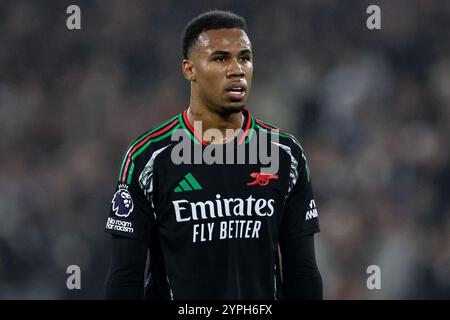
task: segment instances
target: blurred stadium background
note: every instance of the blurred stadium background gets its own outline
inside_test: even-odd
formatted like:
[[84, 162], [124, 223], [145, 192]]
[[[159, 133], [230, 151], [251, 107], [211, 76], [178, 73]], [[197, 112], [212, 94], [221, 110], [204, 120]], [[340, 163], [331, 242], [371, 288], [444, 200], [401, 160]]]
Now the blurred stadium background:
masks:
[[[101, 299], [109, 260], [109, 237], [103, 231], [122, 156], [129, 143], [139, 134], [187, 107], [189, 90], [180, 70], [181, 52], [180, 39], [184, 25], [195, 15], [212, 8], [229, 9], [246, 17], [255, 54], [254, 85], [249, 106], [254, 115], [290, 131], [300, 139], [309, 159], [322, 230], [317, 239], [318, 263], [323, 276], [325, 299], [375, 299], [450, 298], [450, 172], [449, 151], [450, 129], [450, 1], [427, 0], [351, 1], [302, 0], [282, 1], [141, 1], [135, 0], [61, 1], [1, 0], [0, 5], [0, 240], [0, 299]], [[66, 7], [71, 4], [80, 5], [82, 14], [82, 30], [69, 32], [66, 27]], [[381, 6], [382, 30], [369, 31], [366, 27], [366, 9], [371, 3]], [[82, 289], [70, 291], [66, 288], [66, 267], [73, 264], [81, 266]], [[381, 266], [382, 290], [368, 290], [366, 268], [373, 264]]]

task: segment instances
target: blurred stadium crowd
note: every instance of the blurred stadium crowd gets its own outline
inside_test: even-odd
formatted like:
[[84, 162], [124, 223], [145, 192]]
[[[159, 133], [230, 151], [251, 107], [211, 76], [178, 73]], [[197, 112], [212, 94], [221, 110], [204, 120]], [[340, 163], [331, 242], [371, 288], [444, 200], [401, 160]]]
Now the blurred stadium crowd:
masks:
[[[449, 150], [450, 128], [450, 1], [341, 1], [309, 0], [275, 1], [197, 1], [41, 1], [0, 1], [0, 251], [0, 299], [101, 299], [109, 258], [109, 236], [103, 232], [122, 157], [128, 145], [136, 136], [188, 106], [189, 89], [181, 74], [181, 33], [186, 22], [199, 13], [212, 8], [229, 9], [246, 17], [254, 50], [254, 84], [248, 108], [255, 116], [279, 126], [296, 135], [302, 143], [310, 164], [322, 231], [317, 237], [317, 252], [326, 299], [377, 299], [450, 298], [450, 171]], [[69, 4], [79, 4], [82, 14], [82, 30], [69, 32], [66, 27], [66, 9]], [[366, 9], [369, 4], [379, 4], [382, 14], [382, 30], [369, 31], [366, 27]], [[83, 289], [70, 291], [66, 287], [66, 267], [73, 264], [80, 265]], [[378, 265], [381, 269], [382, 290], [367, 290], [368, 265]]]

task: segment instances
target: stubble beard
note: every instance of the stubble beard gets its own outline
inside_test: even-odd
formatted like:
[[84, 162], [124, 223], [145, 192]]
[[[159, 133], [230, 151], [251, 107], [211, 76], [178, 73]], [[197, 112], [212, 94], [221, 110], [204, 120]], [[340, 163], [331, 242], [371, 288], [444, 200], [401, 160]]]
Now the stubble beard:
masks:
[[[241, 101], [225, 100], [225, 99], [220, 102], [216, 101], [212, 99], [204, 99], [204, 103], [209, 110], [211, 112], [216, 113], [223, 117], [226, 117], [236, 113], [242, 112], [245, 109], [246, 105], [246, 99], [245, 99]], [[240, 103], [237, 105], [229, 105], [232, 103]]]
[[243, 105], [235, 106], [219, 106], [217, 112], [222, 116], [227, 116], [236, 113], [242, 112], [245, 108], [245, 104], [241, 104]]

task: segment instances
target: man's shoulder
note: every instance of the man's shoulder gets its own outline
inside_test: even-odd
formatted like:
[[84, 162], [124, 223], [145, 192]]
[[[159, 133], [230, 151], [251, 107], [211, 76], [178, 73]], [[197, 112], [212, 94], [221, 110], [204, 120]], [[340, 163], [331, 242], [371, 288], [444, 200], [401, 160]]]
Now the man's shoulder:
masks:
[[173, 132], [175, 130], [181, 127], [180, 120], [180, 114], [177, 114], [167, 120], [159, 123], [143, 133], [133, 140], [128, 149], [126, 153], [132, 152], [134, 153], [148, 149], [154, 149], [158, 145], [164, 144], [166, 141], [170, 141], [170, 136]]
[[156, 125], [152, 129], [148, 130], [140, 135], [135, 139], [132, 142], [128, 147], [123, 158], [120, 169], [119, 180], [124, 182], [127, 181], [129, 182], [132, 176], [134, 170], [145, 166], [151, 158], [155, 158], [171, 145], [171, 135], [173, 132], [181, 127], [180, 120], [180, 114], [177, 114], [169, 119]]
[[254, 118], [255, 122], [255, 129], [263, 133], [269, 134], [273, 136], [278, 138], [280, 144], [284, 146], [288, 147], [292, 149], [298, 149], [303, 152], [302, 146], [299, 140], [292, 134], [286, 131], [282, 130], [278, 127], [272, 124], [262, 120]]

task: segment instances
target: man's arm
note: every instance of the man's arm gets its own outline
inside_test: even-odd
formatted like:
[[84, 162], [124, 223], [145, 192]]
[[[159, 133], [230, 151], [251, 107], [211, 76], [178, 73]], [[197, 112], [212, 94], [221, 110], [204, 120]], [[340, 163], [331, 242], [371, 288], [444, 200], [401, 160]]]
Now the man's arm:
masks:
[[322, 279], [316, 261], [314, 243], [314, 234], [292, 239], [280, 243], [281, 255], [282, 255], [283, 285], [284, 293], [286, 299], [323, 299]]
[[110, 269], [106, 280], [105, 291], [105, 295], [106, 299], [113, 299], [134, 300], [143, 299], [144, 287], [144, 275], [147, 258], [148, 248], [148, 243], [140, 240], [113, 235], [112, 238], [112, 253]]

